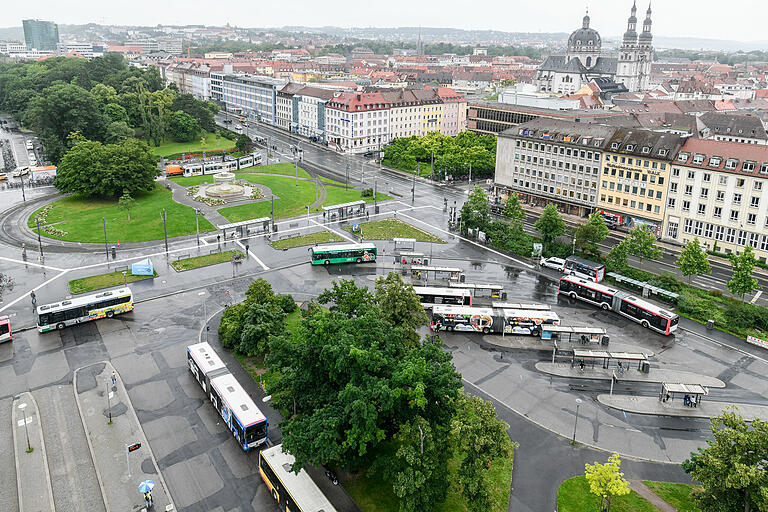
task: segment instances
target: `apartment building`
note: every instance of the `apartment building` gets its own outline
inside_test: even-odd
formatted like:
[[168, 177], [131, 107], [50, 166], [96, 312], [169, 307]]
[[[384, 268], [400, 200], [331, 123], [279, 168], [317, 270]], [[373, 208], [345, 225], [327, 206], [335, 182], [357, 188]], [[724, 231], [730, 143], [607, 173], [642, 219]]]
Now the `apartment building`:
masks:
[[355, 153], [363, 153], [375, 150], [389, 142], [390, 105], [386, 100], [381, 92], [370, 93], [356, 92], [342, 92], [336, 94], [325, 106], [326, 117], [325, 119], [328, 144], [343, 151]]
[[503, 132], [498, 136], [494, 191], [496, 197], [502, 200], [511, 192], [517, 193], [524, 202], [540, 206], [554, 202], [562, 212], [575, 215], [586, 216], [593, 212], [597, 206], [598, 185], [606, 147], [618, 129], [610, 126], [539, 118]]
[[662, 239], [683, 244], [697, 237], [705, 247], [727, 253], [738, 252], [748, 245], [754, 249], [759, 260], [765, 262], [768, 257], [768, 197], [763, 197], [768, 191], [768, 146], [689, 138], [672, 162], [668, 189]]
[[175, 83], [181, 93], [193, 95], [195, 98], [205, 100], [211, 99], [212, 90], [211, 85], [211, 68], [207, 65], [188, 62], [175, 61], [161, 69], [167, 84]]
[[665, 214], [666, 196], [671, 164], [685, 140], [677, 134], [630, 128], [618, 128], [610, 139], [604, 155], [597, 206], [603, 214], [613, 219], [617, 225], [632, 227], [643, 224], [647, 226], [660, 237]]
[[298, 116], [294, 114], [294, 105], [293, 98], [296, 93], [305, 86], [298, 83], [290, 82], [277, 92], [276, 99], [276, 121], [275, 125], [279, 128], [286, 131], [292, 131], [298, 122]]
[[320, 88], [307, 86], [298, 91], [293, 97], [293, 101], [296, 121], [296, 125], [293, 127], [295, 132], [316, 141], [325, 142], [326, 138], [325, 120], [326, 116], [326, 103], [334, 98], [336, 91]]
[[450, 88], [442, 87], [435, 88], [435, 90], [443, 105], [443, 111], [441, 133], [450, 136], [455, 136], [467, 129], [467, 103], [464, 95], [457, 93]]
[[277, 92], [286, 85], [287, 81], [264, 76], [254, 76], [242, 74], [229, 74], [223, 76], [221, 81], [222, 99], [228, 111], [240, 111], [246, 117], [272, 125], [276, 124], [277, 113], [276, 108]]

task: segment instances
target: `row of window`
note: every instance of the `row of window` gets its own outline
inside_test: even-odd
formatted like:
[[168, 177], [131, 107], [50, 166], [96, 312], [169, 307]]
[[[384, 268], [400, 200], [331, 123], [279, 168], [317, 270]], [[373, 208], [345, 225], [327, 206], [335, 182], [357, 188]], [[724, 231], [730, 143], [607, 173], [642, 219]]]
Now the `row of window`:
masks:
[[[515, 173], [522, 174], [533, 177], [537, 177], [556, 182], [569, 183], [569, 176], [552, 172], [522, 168], [515, 167]], [[597, 182], [571, 176], [570, 177], [570, 182], [572, 185], [585, 186], [589, 187], [591, 185], [592, 188], [597, 188]]]
[[639, 167], [655, 169], [666, 170], [667, 163], [653, 161], [637, 158], [627, 157], [615, 155], [610, 156], [612, 162], [630, 165], [634, 165]]
[[626, 198], [616, 197], [615, 199], [613, 195], [600, 194], [600, 199], [601, 203], [614, 204], [617, 206], [633, 209], [649, 213], [660, 214], [660, 205], [654, 205], [650, 203], [646, 203], [642, 201], [638, 201]]
[[603, 180], [602, 183], [601, 188], [612, 191], [616, 190], [618, 192], [630, 193], [634, 195], [646, 196], [650, 199], [656, 198], [657, 200], [661, 200], [663, 194], [662, 190], [645, 189], [645, 185], [640, 186], [618, 183], [612, 181], [610, 182]]
[[[724, 168], [730, 170], [736, 170], [740, 161], [738, 158], [726, 158]], [[740, 169], [745, 172], [752, 172], [757, 168], [758, 163], [754, 161], [744, 161]], [[710, 156], [706, 165], [712, 167], [719, 167], [723, 162], [723, 157], [719, 156]], [[693, 155], [692, 163], [698, 165], [703, 165], [707, 155], [697, 153]], [[680, 152], [677, 161], [683, 163], [687, 162], [691, 155], [685, 152]], [[761, 174], [764, 173], [768, 174], [768, 162], [764, 162], [759, 165]]]
[[600, 153], [596, 152], [574, 149], [554, 145], [535, 142], [527, 142], [516, 139], [516, 146], [540, 151], [549, 152], [553, 154], [557, 154], [582, 158], [589, 160], [600, 160]]
[[647, 182], [654, 184], [663, 185], [665, 181], [664, 177], [637, 171], [632, 171], [605, 167], [603, 171], [603, 176], [617, 176], [620, 178], [634, 179], [634, 181], [640, 183], [643, 187], [642, 183]]
[[[732, 177], [725, 175], [718, 175], [718, 185], [728, 186]], [[738, 188], [743, 188], [746, 182], [746, 178], [737, 177], [733, 177], [735, 186]], [[712, 174], [710, 173], [701, 173], [702, 182], [707, 183], [711, 182]], [[686, 178], [689, 180], [695, 179], [697, 172], [689, 169], [686, 174]], [[763, 183], [759, 180], [755, 180], [752, 187], [756, 190], [761, 190]], [[680, 177], [680, 168], [674, 167], [672, 170], [672, 177]]]
[[529, 155], [520, 155], [516, 153], [514, 159], [534, 164], [544, 165], [549, 167], [575, 171], [597, 174], [599, 172], [598, 167], [592, 167], [560, 160], [552, 160]]
[[[743, 193], [733, 193], [730, 203], [738, 205], [742, 204], [743, 197]], [[751, 196], [749, 206], [753, 208], [758, 208], [760, 204], [760, 196]], [[725, 202], [726, 191], [717, 189], [715, 199], [719, 202]], [[701, 188], [699, 191], [699, 197], [702, 199], [709, 199], [709, 188]], [[684, 190], [684, 195], [689, 196], [693, 195], [693, 185], [685, 185]], [[670, 183], [670, 189], [669, 191], [670, 195], [677, 193], [678, 190], [677, 183]]]
[[[757, 221], [757, 213], [747, 213], [746, 218], [746, 223], [750, 225], [755, 225]], [[740, 211], [731, 209], [730, 211], [729, 220], [733, 222], [738, 222], [740, 218]], [[714, 206], [712, 212], [712, 216], [716, 218], [722, 218], [723, 214], [723, 208], [720, 206]], [[707, 215], [707, 205], [702, 203], [697, 205], [697, 215]], [[681, 203], [681, 211], [688, 212], [691, 210], [691, 202], [687, 200], [683, 200]], [[668, 208], [676, 208], [676, 199], [671, 197], [668, 200]], [[766, 222], [768, 223], [768, 218], [766, 218]]]
[[[692, 234], [695, 236], [717, 240], [732, 244], [736, 244], [742, 247], [748, 245], [755, 249], [759, 249], [764, 251], [768, 250], [768, 235], [760, 235], [762, 234], [727, 227], [690, 219], [684, 219], [683, 233]], [[675, 222], [669, 222], [667, 231], [667, 235], [672, 238], [678, 238], [679, 224]]]
[[593, 205], [595, 201], [595, 196], [580, 192], [552, 186], [544, 184], [521, 180], [514, 179], [512, 184], [518, 187], [555, 195], [561, 196], [583, 201], [588, 201]]

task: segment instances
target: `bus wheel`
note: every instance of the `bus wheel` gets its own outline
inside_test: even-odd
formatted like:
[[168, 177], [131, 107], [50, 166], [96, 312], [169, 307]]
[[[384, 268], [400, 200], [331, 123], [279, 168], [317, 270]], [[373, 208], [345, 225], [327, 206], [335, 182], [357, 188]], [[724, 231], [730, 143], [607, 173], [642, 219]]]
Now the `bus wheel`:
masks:
[[453, 332], [454, 328], [453, 326], [447, 326], [447, 330], [451, 332]]
[[329, 260], [325, 260], [323, 264], [325, 265], [329, 265], [330, 263], [330, 261]]
[[64, 329], [65, 325], [64, 323], [59, 323], [56, 325], [56, 329], [59, 330], [60, 330]]
[[577, 299], [577, 294], [574, 292], [570, 292], [569, 295], [570, 298], [574, 300]]
[[112, 318], [114, 316], [114, 312], [110, 310], [106, 314], [107, 318]]
[[641, 323], [641, 325], [645, 328], [649, 328], [649, 325], [648, 321], [644, 320]]
[[601, 308], [602, 306], [602, 309], [607, 311], [609, 309], [609, 305], [606, 303], [602, 303]]
[[361, 258], [357, 258], [356, 263], [362, 263], [362, 259]]
[[487, 327], [484, 327], [482, 330], [482, 331], [484, 334], [488, 334], [490, 331], [491, 330]]

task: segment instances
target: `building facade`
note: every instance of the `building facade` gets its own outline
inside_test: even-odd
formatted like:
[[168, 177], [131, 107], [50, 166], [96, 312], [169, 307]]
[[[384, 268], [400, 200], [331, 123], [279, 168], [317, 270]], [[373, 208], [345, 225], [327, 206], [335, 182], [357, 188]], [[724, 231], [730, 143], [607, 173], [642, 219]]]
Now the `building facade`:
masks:
[[541, 118], [531, 121], [501, 133], [498, 138], [495, 177], [495, 196], [501, 200], [512, 192], [517, 193], [523, 202], [538, 206], [555, 203], [562, 212], [574, 215], [586, 216], [596, 210], [599, 178], [606, 147], [616, 131], [614, 127], [596, 124], [586, 124]]
[[211, 99], [211, 72], [210, 67], [205, 64], [175, 61], [164, 68], [163, 73], [167, 84], [175, 83], [181, 93], [193, 95], [195, 98], [205, 100]]
[[657, 236], [661, 236], [671, 164], [681, 147], [684, 139], [677, 134], [638, 129], [618, 128], [609, 142], [604, 155], [597, 206], [605, 216], [612, 218], [617, 225], [631, 228], [642, 224], [648, 226]]
[[26, 46], [28, 50], [51, 51], [55, 51], [59, 42], [59, 34], [58, 25], [53, 22], [33, 19], [23, 20], [23, 27]]
[[222, 76], [222, 100], [229, 111], [240, 111], [247, 118], [260, 121], [270, 125], [276, 125], [276, 102], [277, 92], [285, 86], [286, 81], [270, 77], [232, 74]]
[[740, 252], [745, 246], [752, 246], [759, 260], [765, 263], [768, 256], [768, 197], [763, 197], [768, 191], [768, 147], [763, 146], [690, 138], [685, 143], [672, 163], [662, 239], [683, 244], [697, 237], [702, 245], [710, 249], [726, 253]]
[[327, 102], [334, 98], [335, 91], [331, 90], [308, 86], [303, 88], [293, 96], [294, 109], [296, 119], [293, 131], [311, 139], [323, 143], [326, 141], [326, 130], [325, 123]]
[[302, 84], [291, 82], [283, 87], [277, 94], [276, 99], [276, 126], [281, 129], [287, 131], [292, 131], [298, 122], [298, 116], [294, 116], [294, 103], [293, 98], [296, 93], [304, 87]]
[[336, 94], [326, 105], [326, 127], [328, 144], [342, 151], [356, 153], [364, 153], [377, 150], [389, 142], [389, 125], [390, 107], [382, 93], [343, 92]]

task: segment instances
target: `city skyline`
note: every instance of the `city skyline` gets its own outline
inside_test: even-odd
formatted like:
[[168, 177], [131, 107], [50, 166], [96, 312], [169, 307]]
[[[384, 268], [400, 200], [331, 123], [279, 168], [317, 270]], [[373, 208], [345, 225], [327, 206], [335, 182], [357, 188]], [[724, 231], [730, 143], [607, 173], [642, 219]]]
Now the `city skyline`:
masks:
[[[256, 11], [243, 0], [231, 0], [227, 9], [210, 10], [210, 3], [193, 0], [183, 4], [177, 0], [161, 3], [137, 0], [130, 11], [88, 0], [78, 2], [78, 10], [51, 0], [40, 0], [32, 6], [28, 4], [12, 4], [5, 7], [5, 20], [19, 20], [9, 26], [20, 26], [22, 19], [36, 18], [55, 21], [60, 24], [77, 24], [96, 23], [108, 25], [136, 25], [140, 26], [205, 24], [263, 28], [291, 26], [321, 27], [325, 26], [350, 27], [389, 27], [418, 26], [513, 32], [569, 33], [578, 26], [587, 8], [594, 27], [607, 37], [621, 36], [632, 4], [629, 0], [618, 2], [599, 0], [581, 3], [560, 1], [544, 4], [515, 2], [511, 5], [497, 0], [486, 3], [482, 9], [467, 11], [464, 4], [453, 0], [441, 3], [440, 10], [428, 2], [413, 4], [398, 0], [387, 3], [388, 9], [347, 10], [331, 9], [313, 2], [299, 0], [266, 13]], [[768, 12], [767, 4], [753, 0], [736, 0], [729, 12], [754, 12], [754, 16], [719, 16], [720, 7], [711, 0], [681, 0], [673, 3], [654, 3], [654, 31], [655, 36], [729, 40], [748, 42], [765, 41], [761, 31], [761, 21]], [[643, 1], [637, 4], [639, 12], [645, 12], [649, 2]], [[695, 23], [679, 23], [695, 16]]]

